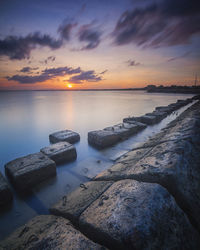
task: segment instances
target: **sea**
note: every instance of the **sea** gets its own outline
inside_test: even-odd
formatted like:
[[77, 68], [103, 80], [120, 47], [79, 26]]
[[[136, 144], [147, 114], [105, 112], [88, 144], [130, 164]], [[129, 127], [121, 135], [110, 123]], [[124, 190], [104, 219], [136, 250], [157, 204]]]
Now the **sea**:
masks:
[[0, 212], [0, 241], [7, 236], [18, 227], [24, 224], [29, 220], [34, 217], [41, 214], [49, 214], [49, 208], [56, 202], [81, 184], [90, 180], [97, 174], [111, 166], [118, 158], [149, 138], [151, 136], [159, 131], [186, 109], [185, 107], [172, 114], [156, 125], [150, 126], [136, 135], [131, 137], [127, 140], [107, 149], [102, 150], [98, 150], [89, 145], [87, 139], [87, 135], [89, 131], [102, 129], [122, 122], [123, 118], [131, 116], [140, 116], [153, 111], [158, 106], [165, 106], [180, 99], [186, 99], [194, 95], [158, 93], [148, 93], [144, 91], [2, 91], [0, 94], [0, 171], [6, 177], [4, 169], [4, 165], [8, 162], [17, 158], [33, 153], [39, 152], [41, 148], [49, 145], [49, 134], [60, 130], [69, 129], [79, 133], [81, 138], [79, 142], [74, 144], [77, 151], [77, 157], [76, 161], [57, 166], [57, 176], [38, 185], [25, 195], [18, 194], [9, 182], [14, 198], [10, 207]]

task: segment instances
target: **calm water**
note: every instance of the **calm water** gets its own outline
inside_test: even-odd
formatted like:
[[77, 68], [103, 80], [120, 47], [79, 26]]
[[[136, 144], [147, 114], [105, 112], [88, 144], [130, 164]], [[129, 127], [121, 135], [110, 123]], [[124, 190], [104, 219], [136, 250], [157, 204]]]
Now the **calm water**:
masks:
[[[49, 145], [48, 135], [53, 132], [65, 129], [71, 129], [79, 133], [81, 137], [81, 141], [75, 144], [78, 156], [75, 162], [63, 165], [57, 167], [57, 176], [35, 188], [29, 196], [21, 197], [12, 189], [14, 195], [14, 199], [12, 205], [9, 210], [0, 213], [0, 239], [2, 239], [16, 228], [38, 214], [48, 214], [48, 208], [65, 194], [101, 171], [109, 167], [115, 159], [132, 148], [138, 143], [146, 140], [149, 136], [158, 131], [170, 121], [175, 118], [175, 114], [170, 116], [157, 125], [149, 127], [139, 134], [109, 149], [98, 151], [89, 146], [87, 142], [87, 135], [88, 131], [99, 129], [122, 122], [122, 119], [127, 116], [138, 116], [152, 111], [157, 106], [167, 105], [180, 99], [186, 99], [192, 95], [174, 94], [151, 94], [141, 91], [111, 91], [107, 92], [101, 91], [74, 92], [54, 91], [36, 91], [22, 92], [0, 92], [0, 170], [5, 176], [4, 169], [4, 164], [18, 157], [37, 152], [43, 147]], [[100, 163], [96, 162], [100, 159]]]

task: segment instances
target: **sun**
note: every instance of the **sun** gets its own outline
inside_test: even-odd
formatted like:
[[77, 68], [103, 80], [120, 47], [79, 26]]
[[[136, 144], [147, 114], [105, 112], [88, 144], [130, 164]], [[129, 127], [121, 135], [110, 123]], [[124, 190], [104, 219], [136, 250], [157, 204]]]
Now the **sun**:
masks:
[[72, 85], [71, 84], [67, 84], [68, 89], [69, 88], [72, 88]]

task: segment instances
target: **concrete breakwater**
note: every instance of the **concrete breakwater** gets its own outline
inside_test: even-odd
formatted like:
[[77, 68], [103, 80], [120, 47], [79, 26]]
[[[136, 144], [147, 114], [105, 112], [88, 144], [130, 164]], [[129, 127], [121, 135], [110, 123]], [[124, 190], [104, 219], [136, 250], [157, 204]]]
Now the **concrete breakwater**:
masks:
[[63, 247], [67, 249], [119, 249], [199, 249], [200, 218], [199, 214], [200, 200], [200, 161], [199, 157], [200, 151], [200, 101], [190, 107], [158, 134], [155, 135], [146, 142], [122, 157], [109, 169], [96, 176], [91, 182], [85, 183], [70, 194], [65, 196], [49, 210], [53, 215], [36, 217], [24, 226], [20, 228], [0, 244], [3, 249], [58, 249]]

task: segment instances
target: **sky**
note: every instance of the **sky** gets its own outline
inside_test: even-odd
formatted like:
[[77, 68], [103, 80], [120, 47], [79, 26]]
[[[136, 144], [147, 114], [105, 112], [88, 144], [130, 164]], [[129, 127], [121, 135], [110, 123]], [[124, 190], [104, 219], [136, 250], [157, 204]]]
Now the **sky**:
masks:
[[193, 85], [196, 73], [200, 79], [200, 0], [53, 0], [0, 0], [0, 90], [73, 89], [99, 89], [122, 88], [134, 88], [143, 87], [150, 84], [161, 85]]

